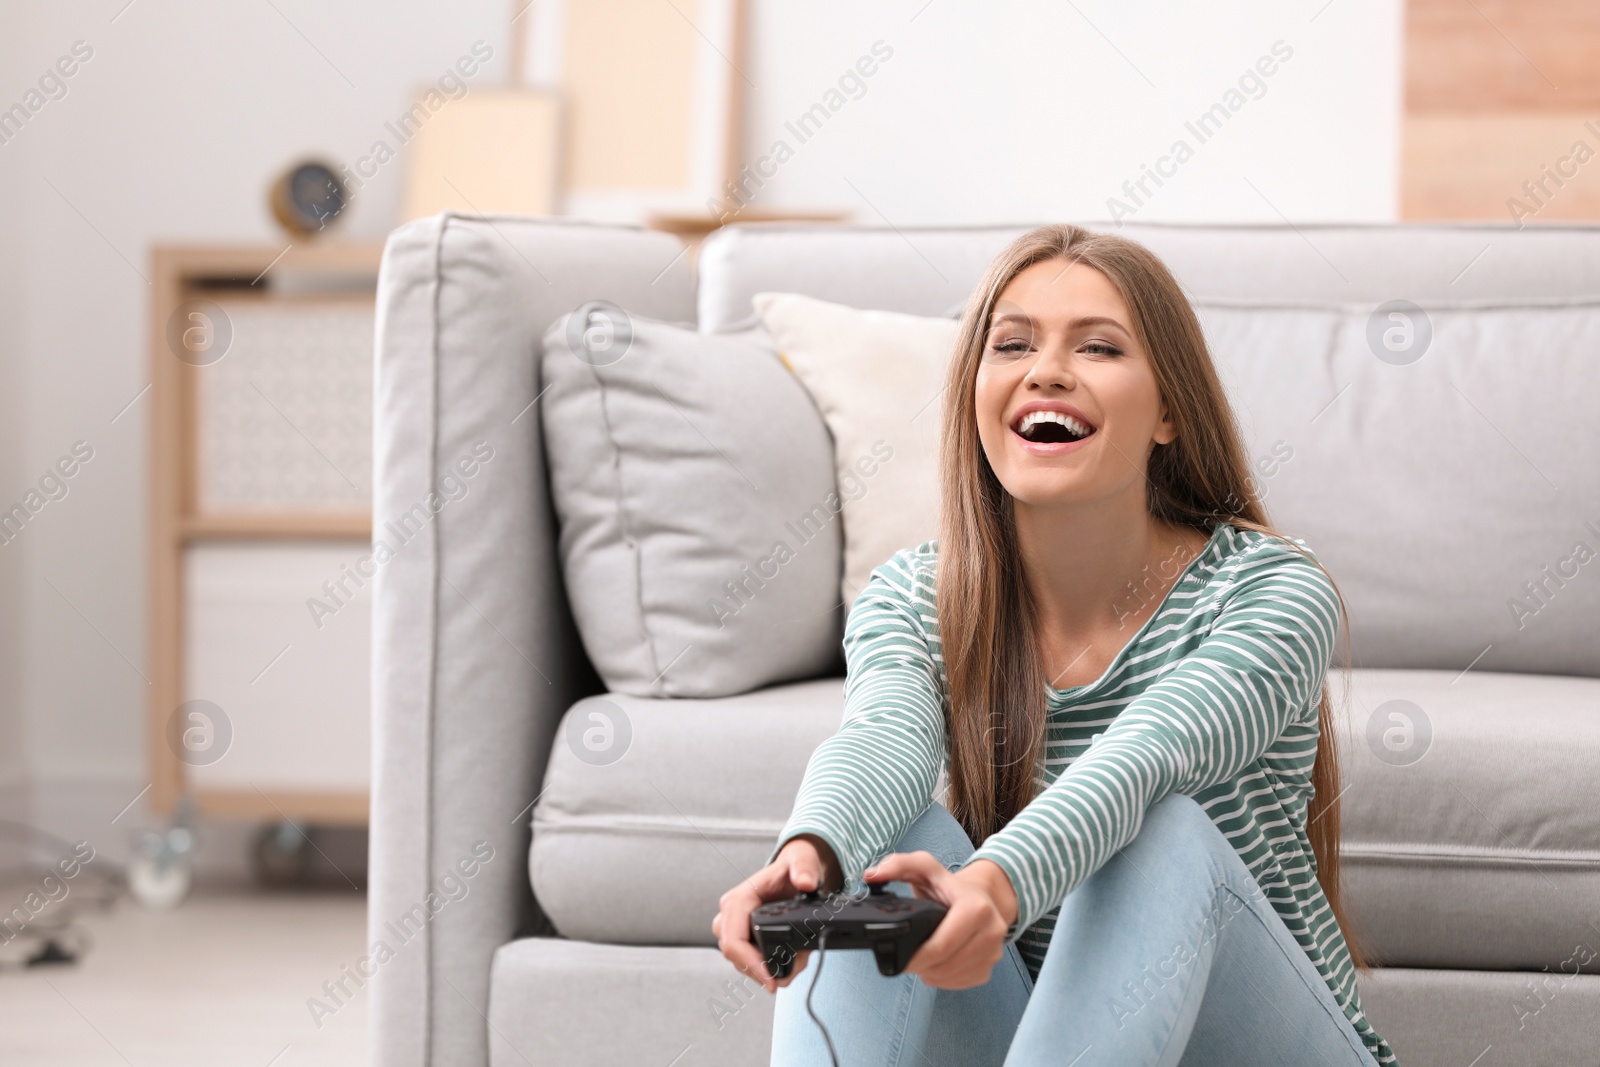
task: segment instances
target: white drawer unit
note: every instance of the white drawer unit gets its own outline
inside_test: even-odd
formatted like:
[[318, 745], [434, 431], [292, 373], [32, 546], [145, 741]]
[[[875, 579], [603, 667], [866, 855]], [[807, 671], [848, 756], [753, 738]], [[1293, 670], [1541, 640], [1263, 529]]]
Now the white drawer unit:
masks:
[[[365, 548], [347, 541], [277, 541], [199, 542], [186, 548], [183, 571], [184, 661], [183, 702], [206, 701], [215, 707], [212, 724], [196, 721], [195, 756], [187, 767], [190, 786], [202, 792], [301, 796], [364, 795], [368, 790], [370, 751], [370, 596], [355, 571]], [[225, 743], [227, 751], [210, 758]]]

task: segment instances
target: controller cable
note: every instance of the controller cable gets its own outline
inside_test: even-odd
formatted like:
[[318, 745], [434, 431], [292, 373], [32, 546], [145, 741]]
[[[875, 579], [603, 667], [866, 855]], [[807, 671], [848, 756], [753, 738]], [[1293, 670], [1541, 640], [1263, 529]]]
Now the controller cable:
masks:
[[822, 971], [828, 930], [824, 929], [819, 934], [817, 948], [816, 968], [807, 992], [805, 1003], [806, 1011], [821, 1032], [827, 1047], [832, 1067], [838, 1067], [839, 1063], [837, 1054], [827, 1029], [813, 1009], [811, 1000]]

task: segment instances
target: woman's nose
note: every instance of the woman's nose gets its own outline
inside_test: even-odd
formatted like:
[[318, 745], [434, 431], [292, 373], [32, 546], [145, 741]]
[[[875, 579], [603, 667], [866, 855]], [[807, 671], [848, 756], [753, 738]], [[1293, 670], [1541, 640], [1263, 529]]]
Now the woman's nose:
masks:
[[1040, 347], [1039, 353], [1024, 378], [1024, 383], [1031, 386], [1045, 387], [1057, 384], [1068, 389], [1072, 388], [1076, 383], [1072, 365], [1072, 353], [1065, 346], [1051, 343]]

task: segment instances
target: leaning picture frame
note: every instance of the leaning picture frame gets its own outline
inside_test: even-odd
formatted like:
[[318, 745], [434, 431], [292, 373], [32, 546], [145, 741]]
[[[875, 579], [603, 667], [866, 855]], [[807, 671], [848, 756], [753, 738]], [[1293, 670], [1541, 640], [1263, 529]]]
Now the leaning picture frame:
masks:
[[537, 0], [518, 21], [527, 57], [527, 83], [534, 87], [559, 87], [563, 99], [561, 209], [566, 214], [611, 221], [643, 222], [662, 215], [717, 215], [740, 162], [739, 130], [745, 89], [750, 88], [743, 57], [745, 0]]

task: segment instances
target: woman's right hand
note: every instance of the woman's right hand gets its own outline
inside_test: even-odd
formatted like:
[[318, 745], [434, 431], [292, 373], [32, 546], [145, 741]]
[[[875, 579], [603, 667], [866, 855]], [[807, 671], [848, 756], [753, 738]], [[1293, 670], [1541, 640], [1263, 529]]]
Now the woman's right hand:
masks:
[[712, 932], [717, 937], [721, 952], [741, 971], [758, 980], [770, 994], [789, 983], [804, 968], [809, 952], [800, 952], [788, 977], [776, 980], [768, 974], [762, 953], [750, 940], [750, 916], [754, 909], [769, 901], [788, 898], [803, 893], [836, 886], [841, 880], [838, 864], [827, 844], [814, 835], [799, 835], [787, 842], [772, 863], [723, 894], [719, 902], [719, 912], [712, 922]]

